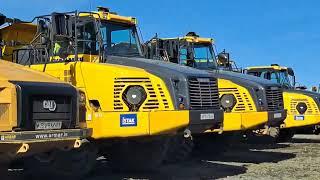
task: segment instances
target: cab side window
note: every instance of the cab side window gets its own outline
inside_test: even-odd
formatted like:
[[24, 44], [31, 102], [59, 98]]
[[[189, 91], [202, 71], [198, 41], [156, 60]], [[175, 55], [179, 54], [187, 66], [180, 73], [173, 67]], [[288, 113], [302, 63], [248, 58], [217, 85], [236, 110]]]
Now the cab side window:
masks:
[[187, 61], [186, 63], [187, 59], [187, 49], [183, 48], [181, 48], [180, 51], [180, 64], [185, 65], [186, 65]]
[[96, 40], [97, 36], [96, 38], [95, 26], [93, 22], [86, 22], [88, 23], [84, 23], [80, 26], [78, 26], [78, 51], [79, 53], [90, 54], [98, 54], [99, 49], [97, 48], [99, 47], [97, 42]]

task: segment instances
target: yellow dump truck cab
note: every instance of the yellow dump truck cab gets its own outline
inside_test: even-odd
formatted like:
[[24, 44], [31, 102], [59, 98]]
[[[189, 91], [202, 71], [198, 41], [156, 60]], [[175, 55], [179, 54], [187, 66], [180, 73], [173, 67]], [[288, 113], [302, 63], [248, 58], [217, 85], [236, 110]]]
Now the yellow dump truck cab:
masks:
[[[7, 41], [30, 41], [25, 47], [21, 46], [16, 50], [13, 46], [12, 55], [8, 59], [20, 64], [27, 65], [34, 69], [48, 73], [53, 76], [73, 84], [85, 92], [88, 104], [86, 118], [88, 127], [93, 127], [92, 139], [100, 142], [106, 139], [125, 142], [130, 137], [130, 141], [140, 141], [147, 142], [151, 139], [158, 139], [162, 135], [171, 135], [181, 132], [188, 136], [192, 133], [201, 133], [209, 129], [221, 131], [223, 120], [223, 112], [220, 108], [218, 93], [217, 80], [209, 73], [169, 63], [155, 63], [141, 57], [140, 48], [136, 42], [135, 35], [132, 30], [136, 32], [135, 25], [131, 19], [128, 27], [126, 18], [103, 11], [89, 13], [54, 13], [48, 16], [37, 17], [37, 25], [25, 23], [20, 23], [33, 30], [34, 39], [24, 40], [26, 31], [15, 28], [16, 23], [2, 29], [3, 39]], [[136, 157], [145, 158], [137, 155], [133, 158], [132, 152], [124, 152], [121, 158], [128, 155], [132, 159]], [[130, 149], [136, 153], [143, 152], [139, 150], [132, 150], [133, 144]], [[6, 46], [3, 51], [10, 50], [10, 46]]]
[[[7, 162], [20, 157], [30, 156], [39, 153], [48, 152], [57, 149], [63, 150], [72, 149], [81, 145], [81, 139], [85, 138], [91, 134], [90, 130], [84, 127], [80, 129], [79, 115], [79, 108], [84, 102], [79, 103], [79, 92], [75, 87], [49, 76], [19, 65], [2, 60], [0, 60], [0, 163]], [[80, 119], [83, 123], [84, 119]]]
[[259, 129], [259, 127], [267, 125], [268, 126], [279, 127], [283, 122], [286, 116], [286, 112], [284, 109], [283, 102], [282, 89], [280, 85], [246, 75], [225, 71], [218, 70], [215, 57], [215, 53], [212, 47], [213, 41], [211, 38], [202, 38], [191, 32], [184, 37], [170, 38], [153, 38], [145, 44], [145, 53], [147, 58], [173, 62], [192, 67], [210, 72], [218, 79], [219, 92], [221, 105], [225, 112], [223, 131], [241, 131], [251, 129]]
[[[132, 134], [132, 136], [151, 135], [155, 134], [180, 128], [185, 125], [185, 121], [189, 124], [188, 128], [193, 133], [198, 133], [203, 132], [208, 129], [222, 130], [223, 116], [223, 112], [220, 108], [218, 95], [217, 82], [216, 78], [208, 73], [190, 68], [179, 66], [171, 63], [155, 62], [142, 58], [135, 25], [135, 19], [130, 17], [124, 17], [100, 10], [101, 11], [89, 13], [73, 13], [69, 14], [57, 13], [48, 16], [38, 17], [38, 24], [17, 23], [2, 29], [3, 37], [7, 37], [7, 41], [17, 37], [13, 35], [13, 29], [21, 33], [22, 42], [28, 41], [31, 42], [28, 51], [33, 48], [33, 55], [28, 54], [22, 47], [18, 50], [12, 50], [12, 55], [6, 59], [13, 58], [15, 62], [22, 64], [29, 65], [39, 70], [48, 72], [56, 77], [69, 81], [86, 92], [89, 97], [91, 93], [86, 90], [89, 86], [83, 87], [86, 82], [80, 83], [80, 79], [92, 79], [96, 84], [100, 81], [106, 81], [104, 77], [106, 75], [116, 83], [118, 78], [138, 78], [136, 82], [144, 78], [153, 77], [148, 79], [155, 81], [148, 84], [154, 89], [158, 96], [153, 96], [151, 93], [150, 100], [145, 98], [144, 105], [152, 105], [152, 107], [145, 107], [140, 105], [131, 110], [121, 96], [113, 102], [114, 106], [122, 104], [123, 109], [110, 108], [107, 112], [116, 111], [120, 112], [141, 111], [147, 112], [156, 111], [173, 111], [180, 114], [183, 113], [183, 116], [179, 115], [177, 120], [172, 120], [177, 123], [177, 128], [171, 127], [168, 123], [161, 126], [155, 125], [155, 129]], [[75, 26], [73, 19], [77, 18], [78, 21], [76, 31], [77, 35], [77, 48], [75, 49], [73, 44], [67, 40], [75, 35], [67, 30], [63, 31], [62, 24], [52, 23], [52, 25], [46, 20], [53, 18], [52, 22], [59, 22], [58, 19], [63, 19], [71, 26]], [[117, 137], [130, 135], [131, 131], [124, 131], [125, 133], [115, 130], [119, 134], [113, 135], [108, 132], [109, 136]], [[82, 70], [87, 68], [84, 66], [90, 66], [92, 71], [96, 68], [104, 69], [100, 74]], [[44, 55], [50, 55], [50, 63], [46, 64], [42, 63]], [[75, 68], [73, 64], [79, 64], [79, 73], [73, 73], [71, 68]], [[28, 32], [14, 27], [23, 25], [27, 27], [23, 29], [31, 29]], [[3, 50], [4, 54], [10, 54], [9, 51], [14, 48], [7, 46], [8, 51]], [[33, 28], [33, 39], [28, 38], [25, 34], [30, 34]], [[71, 80], [66, 77], [79, 77], [83, 77], [75, 80]], [[126, 91], [127, 85], [119, 92], [122, 94]], [[147, 94], [150, 87], [143, 85]], [[113, 85], [109, 83], [113, 91], [116, 90]], [[33, 63], [31, 56], [38, 61]], [[75, 75], [76, 74], [87, 72], [89, 74]], [[99, 91], [93, 83], [94, 90]], [[184, 119], [184, 123], [180, 124], [182, 122], [178, 119]], [[114, 75], [108, 75], [108, 73], [114, 73]], [[129, 83], [128, 80], [121, 83]], [[145, 127], [153, 127], [146, 124]], [[101, 74], [104, 70], [105, 75]], [[104, 107], [110, 107], [105, 104]], [[70, 73], [67, 72], [69, 67]], [[198, 95], [201, 90], [202, 94]], [[157, 114], [161, 117], [165, 116]], [[169, 125], [166, 129], [165, 125]]]
[[[133, 17], [121, 16], [115, 13], [110, 12], [108, 8], [99, 7], [98, 11], [89, 13], [79, 13], [80, 18], [93, 18], [95, 22], [100, 23], [100, 27], [95, 30], [101, 32], [100, 37], [96, 37], [96, 41], [101, 43], [103, 48], [102, 57], [103, 55], [102, 62], [118, 65], [123, 65], [143, 69], [147, 72], [157, 76], [166, 84], [169, 92], [172, 96], [172, 101], [176, 110], [187, 110], [189, 114], [189, 128], [192, 133], [201, 133], [208, 129], [219, 131], [222, 132], [223, 112], [220, 108], [219, 103], [217, 84], [217, 79], [210, 74], [170, 63], [160, 62], [154, 62], [144, 58], [141, 48], [141, 44], [136, 26], [137, 22], [137, 19]], [[86, 60], [95, 61], [94, 58], [89, 58]], [[89, 53], [83, 53], [87, 55]]]
[[289, 129], [305, 127], [320, 124], [320, 117], [319, 102], [320, 94], [304, 90], [300, 90], [295, 88], [295, 76], [294, 72], [292, 68], [280, 66], [276, 64], [272, 64], [271, 66], [263, 66], [249, 67], [244, 70], [244, 73], [256, 76], [273, 81], [280, 84], [284, 87], [284, 103], [285, 107], [288, 111], [288, 114], [284, 124], [282, 127], [284, 129]]

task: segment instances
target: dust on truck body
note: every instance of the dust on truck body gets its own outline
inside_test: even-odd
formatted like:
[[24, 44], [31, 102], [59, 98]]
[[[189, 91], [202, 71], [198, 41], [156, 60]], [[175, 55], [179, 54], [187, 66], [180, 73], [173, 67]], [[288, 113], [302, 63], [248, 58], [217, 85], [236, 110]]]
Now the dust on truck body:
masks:
[[[252, 129], [257, 130], [261, 129], [263, 134], [270, 134], [277, 135], [278, 128], [286, 117], [286, 111], [284, 108], [283, 101], [282, 88], [278, 84], [241, 74], [218, 70], [216, 62], [216, 56], [213, 47], [213, 40], [210, 38], [202, 38], [192, 32], [183, 37], [173, 38], [160, 38], [156, 37], [145, 43], [144, 47], [145, 55], [148, 58], [158, 60], [167, 61], [211, 72], [218, 80], [219, 94], [222, 108], [224, 109], [224, 131], [244, 131]], [[276, 134], [271, 133], [276, 131]]]
[[63, 151], [80, 147], [82, 143], [81, 139], [85, 138], [90, 135], [91, 131], [84, 126], [80, 127], [79, 117], [85, 110], [79, 106], [84, 106], [83, 102], [79, 102], [79, 92], [75, 87], [44, 74], [19, 65], [2, 60], [0, 60], [0, 164], [4, 164], [9, 163], [13, 160], [21, 157], [32, 156], [40, 153], [52, 151], [56, 149]]
[[[7, 59], [20, 64], [27, 65], [34, 69], [45, 72], [55, 77], [71, 83], [86, 93], [86, 99], [88, 103], [86, 118], [87, 126], [93, 128], [92, 140], [96, 141], [101, 151], [112, 149], [121, 148], [117, 150], [111, 150], [111, 158], [123, 160], [139, 160], [145, 162], [142, 158], [148, 157], [146, 152], [142, 155], [142, 151], [136, 148], [143, 147], [149, 149], [153, 154], [159, 152], [159, 156], [151, 156], [159, 161], [163, 155], [159, 150], [166, 149], [164, 137], [178, 133], [203, 132], [209, 129], [220, 129], [223, 121], [223, 112], [220, 108], [218, 94], [217, 81], [211, 74], [200, 71], [177, 66], [161, 66], [162, 63], [151, 63], [147, 66], [141, 67], [135, 65], [140, 59], [132, 56], [124, 57], [120, 52], [111, 56], [107, 53], [117, 48], [105, 44], [104, 37], [119, 37], [119, 35], [111, 36], [111, 30], [116, 31], [112, 34], [121, 34], [122, 29], [118, 27], [111, 27], [103, 30], [103, 16], [108, 23], [118, 25], [124, 22], [123, 28], [127, 27], [128, 22], [132, 23], [135, 19], [115, 15], [105, 11], [86, 13], [53, 13], [52, 15], [36, 17], [37, 25], [26, 23], [13, 24], [7, 28], [15, 29], [15, 39], [7, 38], [7, 41], [14, 40], [21, 42], [25, 41], [29, 42], [22, 46], [7, 46], [8, 50], [12, 50], [12, 56]], [[206, 86], [210, 86], [210, 101], [199, 107], [189, 108], [189, 87], [186, 73], [197, 86], [196, 92], [200, 90]], [[32, 30], [33, 38], [28, 40], [24, 39], [29, 32], [13, 28], [22, 25]], [[117, 164], [122, 167], [133, 165], [129, 163]], [[204, 97], [194, 97], [195, 102], [200, 98], [207, 101]], [[8, 31], [8, 38], [13, 31]], [[130, 167], [139, 168], [137, 164]], [[216, 108], [205, 108], [206, 105]], [[113, 45], [124, 44], [114, 42]], [[125, 49], [124, 53], [131, 52]], [[147, 162], [153, 162], [149, 158]], [[151, 145], [144, 145], [146, 142]], [[176, 71], [177, 67], [181, 69]], [[6, 27], [2, 31], [6, 31]]]

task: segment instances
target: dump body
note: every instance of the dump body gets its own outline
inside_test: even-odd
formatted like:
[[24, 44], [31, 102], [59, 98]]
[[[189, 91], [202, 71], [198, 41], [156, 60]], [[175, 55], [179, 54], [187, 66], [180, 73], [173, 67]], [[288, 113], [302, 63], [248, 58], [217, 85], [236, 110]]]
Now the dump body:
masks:
[[61, 149], [79, 147], [81, 144], [81, 139], [88, 137], [92, 132], [84, 126], [81, 130], [79, 119], [79, 113], [78, 90], [72, 86], [49, 76], [19, 65], [0, 60], [0, 145], [1, 149], [0, 158], [5, 161], [22, 156], [31, 155], [37, 153], [50, 151], [54, 149]]

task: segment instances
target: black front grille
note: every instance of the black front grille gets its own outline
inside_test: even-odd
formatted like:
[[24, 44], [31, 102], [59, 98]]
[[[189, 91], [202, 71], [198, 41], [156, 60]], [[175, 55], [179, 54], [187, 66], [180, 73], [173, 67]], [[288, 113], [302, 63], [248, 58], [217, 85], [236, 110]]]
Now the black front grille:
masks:
[[219, 97], [217, 80], [214, 78], [191, 78], [188, 80], [189, 84], [190, 108], [193, 109], [209, 109], [207, 108], [214, 109], [220, 109]]
[[69, 128], [72, 122], [72, 102], [71, 97], [61, 96], [34, 96], [31, 98], [32, 104], [32, 109], [31, 118], [33, 123], [35, 123], [41, 121], [53, 121], [62, 122], [62, 128]]
[[268, 109], [268, 111], [282, 110], [284, 109], [283, 96], [283, 92], [282, 88], [276, 87], [267, 87], [266, 90], [266, 94]]
[[[17, 95], [17, 106], [18, 112], [17, 114], [18, 118], [17, 127], [14, 129], [17, 131], [27, 131], [36, 129], [35, 125], [37, 121], [62, 121], [62, 128], [67, 128], [68, 129], [77, 127], [78, 117], [77, 92], [76, 88], [68, 84], [64, 83], [35, 82], [9, 81], [16, 85]], [[56, 102], [57, 106], [55, 110], [51, 112], [48, 108], [43, 108], [43, 100], [53, 100]]]

